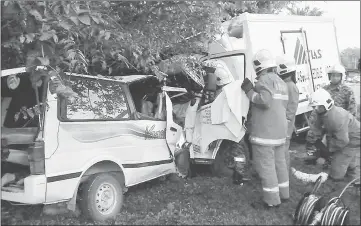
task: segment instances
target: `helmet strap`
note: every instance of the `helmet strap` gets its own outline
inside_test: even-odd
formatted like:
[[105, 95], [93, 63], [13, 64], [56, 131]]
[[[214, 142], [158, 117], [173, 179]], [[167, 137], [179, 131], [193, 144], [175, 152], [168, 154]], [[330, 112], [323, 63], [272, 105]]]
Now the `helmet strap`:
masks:
[[321, 113], [317, 112], [317, 114], [321, 116], [326, 114], [328, 111], [327, 110]]
[[279, 76], [283, 79], [281, 80], [284, 80], [290, 77], [292, 82], [297, 83], [296, 79], [296, 75], [295, 71], [291, 72], [290, 72], [283, 75], [281, 75]]
[[296, 74], [294, 73], [295, 74], [291, 75], [291, 79], [296, 85], [297, 82], [296, 78]]

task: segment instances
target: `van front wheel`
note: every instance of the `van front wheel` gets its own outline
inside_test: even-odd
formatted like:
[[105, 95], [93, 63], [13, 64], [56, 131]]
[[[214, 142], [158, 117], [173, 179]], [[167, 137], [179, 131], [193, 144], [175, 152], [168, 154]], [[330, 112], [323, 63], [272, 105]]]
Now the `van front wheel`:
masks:
[[119, 213], [123, 203], [123, 194], [122, 187], [119, 181], [113, 176], [109, 174], [95, 174], [90, 177], [84, 184], [82, 187], [82, 191], [80, 203], [80, 207], [83, 214], [87, 217], [95, 221], [103, 222], [107, 220], [114, 219], [118, 213]]
[[[216, 156], [211, 166], [210, 165], [211, 171], [213, 176], [220, 177], [230, 177], [234, 174], [233, 173], [234, 170], [228, 167], [225, 163], [226, 157], [225, 152], [230, 150], [225, 149], [224, 150], [222, 146], [221, 147]], [[229, 148], [228, 146], [227, 148]]]

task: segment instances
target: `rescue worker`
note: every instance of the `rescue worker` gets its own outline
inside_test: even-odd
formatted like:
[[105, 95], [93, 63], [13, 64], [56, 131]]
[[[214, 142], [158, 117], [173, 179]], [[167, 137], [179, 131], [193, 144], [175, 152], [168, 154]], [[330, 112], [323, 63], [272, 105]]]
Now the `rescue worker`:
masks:
[[216, 79], [216, 87], [215, 98], [222, 92], [222, 88], [233, 81], [235, 80], [228, 70], [221, 65], [218, 64], [214, 72], [214, 75]]
[[[225, 155], [225, 163], [228, 167], [233, 169], [233, 174], [232, 176], [233, 184], [238, 185], [244, 185], [242, 184], [249, 179], [245, 177], [246, 156], [242, 153], [242, 149], [236, 145], [230, 145], [224, 153]], [[233, 77], [227, 69], [222, 65], [218, 64], [214, 72], [214, 75], [216, 79], [216, 89], [215, 98], [222, 92], [222, 88], [228, 84], [234, 81]]]
[[289, 176], [286, 163], [284, 145], [286, 141], [287, 131], [286, 108], [288, 100], [288, 92], [286, 83], [274, 72], [277, 66], [271, 53], [264, 49], [257, 52], [252, 60], [254, 69], [257, 75], [256, 80], [258, 80], [254, 86], [248, 78], [245, 78], [241, 86], [251, 102], [250, 133], [250, 141], [252, 145], [253, 165], [261, 179], [263, 191], [263, 207], [269, 208], [281, 205], [281, 200], [285, 201], [289, 199]]
[[[346, 85], [342, 83], [342, 80], [345, 76], [345, 69], [342, 65], [336, 64], [332, 66], [328, 72], [328, 76], [331, 83], [322, 88], [328, 91], [331, 95], [331, 96], [335, 103], [335, 105], [343, 108], [348, 111], [353, 115], [356, 116], [357, 108], [354, 93], [351, 88]], [[318, 115], [314, 110], [309, 117], [309, 123], [310, 129], [307, 134], [306, 141], [306, 148], [311, 155], [316, 151], [314, 145], [317, 140], [322, 138], [321, 133], [322, 129], [314, 123], [317, 119]]]
[[352, 114], [341, 107], [336, 106], [329, 92], [324, 89], [319, 89], [312, 94], [310, 101], [310, 105], [315, 108], [315, 112], [319, 115], [317, 123], [323, 125], [325, 133], [329, 134], [328, 150], [332, 157], [329, 178], [333, 180], [342, 180], [347, 175], [354, 179], [360, 177], [360, 123]]
[[286, 84], [288, 89], [288, 101], [286, 111], [286, 116], [288, 124], [287, 129], [287, 134], [285, 146], [286, 161], [288, 169], [290, 169], [290, 156], [289, 154], [290, 140], [293, 132], [296, 114], [298, 106], [299, 98], [299, 91], [296, 85], [296, 65], [294, 59], [286, 56], [282, 56], [277, 63], [277, 73], [283, 80]]

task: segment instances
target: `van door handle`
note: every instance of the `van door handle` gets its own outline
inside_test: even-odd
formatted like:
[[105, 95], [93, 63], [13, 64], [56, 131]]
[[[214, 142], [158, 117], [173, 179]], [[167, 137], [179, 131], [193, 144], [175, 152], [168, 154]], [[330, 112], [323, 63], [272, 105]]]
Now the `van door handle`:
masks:
[[177, 132], [177, 129], [173, 127], [170, 127], [170, 130], [174, 132]]

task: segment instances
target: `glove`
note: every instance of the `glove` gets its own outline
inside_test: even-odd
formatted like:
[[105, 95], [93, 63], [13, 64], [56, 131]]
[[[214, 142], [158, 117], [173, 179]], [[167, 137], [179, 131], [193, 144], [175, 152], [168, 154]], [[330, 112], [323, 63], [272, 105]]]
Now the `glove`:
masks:
[[316, 160], [317, 165], [324, 165], [326, 162], [327, 161], [323, 158], [321, 157]]
[[251, 81], [247, 78], [245, 78], [241, 86], [241, 88], [246, 94], [251, 90], [254, 88], [254, 87]]
[[323, 158], [328, 159], [330, 155], [330, 152], [328, 148], [323, 144], [321, 139], [319, 139], [315, 142], [315, 146], [319, 151], [319, 156]]

